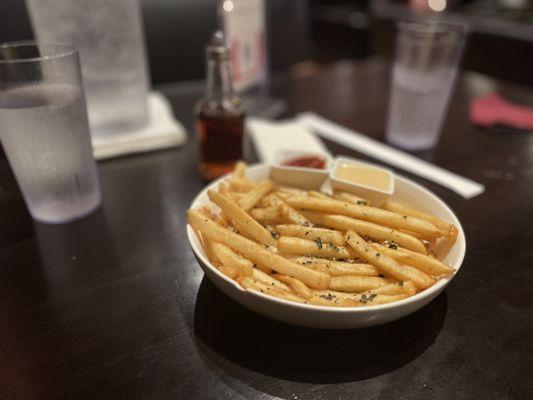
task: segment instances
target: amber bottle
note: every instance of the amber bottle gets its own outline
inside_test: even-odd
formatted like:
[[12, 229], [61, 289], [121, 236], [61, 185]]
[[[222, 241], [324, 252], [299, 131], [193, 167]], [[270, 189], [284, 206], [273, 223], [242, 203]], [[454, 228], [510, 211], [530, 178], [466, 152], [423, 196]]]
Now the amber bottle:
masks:
[[200, 170], [204, 179], [211, 180], [233, 170], [236, 161], [242, 158], [245, 123], [245, 111], [240, 99], [233, 93], [230, 64], [230, 52], [225, 43], [222, 32], [217, 31], [206, 49], [207, 76], [205, 97], [199, 101], [196, 107], [196, 126], [200, 141], [200, 155], [201, 159]]

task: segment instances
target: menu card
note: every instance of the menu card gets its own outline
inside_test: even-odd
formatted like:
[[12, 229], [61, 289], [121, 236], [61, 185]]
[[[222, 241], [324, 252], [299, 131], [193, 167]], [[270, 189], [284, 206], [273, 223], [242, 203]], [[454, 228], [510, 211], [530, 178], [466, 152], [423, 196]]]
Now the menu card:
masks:
[[238, 92], [242, 92], [251, 87], [259, 83], [265, 74], [266, 69], [265, 34], [265, 9], [264, 0], [222, 0], [220, 7], [222, 24], [227, 43], [231, 52], [231, 61], [234, 89]]

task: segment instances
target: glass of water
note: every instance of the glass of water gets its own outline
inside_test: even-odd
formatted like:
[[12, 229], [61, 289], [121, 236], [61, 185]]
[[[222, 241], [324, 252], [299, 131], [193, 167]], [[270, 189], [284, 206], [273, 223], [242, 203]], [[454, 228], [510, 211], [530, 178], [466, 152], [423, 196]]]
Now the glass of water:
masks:
[[92, 152], [85, 100], [77, 52], [72, 47], [24, 42], [0, 45], [0, 139], [30, 212], [34, 219], [48, 223], [63, 223], [83, 217], [98, 207], [101, 201], [98, 176]]
[[392, 144], [408, 150], [422, 150], [432, 148], [437, 144], [448, 103], [454, 84], [466, 34], [466, 27], [459, 24], [432, 22], [414, 22], [410, 23], [399, 23], [390, 97], [388, 125], [386, 139]]

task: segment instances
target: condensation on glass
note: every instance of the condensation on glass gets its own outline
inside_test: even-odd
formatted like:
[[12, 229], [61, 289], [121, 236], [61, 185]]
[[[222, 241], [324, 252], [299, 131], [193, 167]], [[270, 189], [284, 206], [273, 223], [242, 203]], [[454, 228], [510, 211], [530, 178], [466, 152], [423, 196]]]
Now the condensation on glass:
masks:
[[98, 207], [101, 201], [98, 175], [92, 151], [86, 107], [77, 52], [72, 47], [27, 43], [0, 45], [0, 139], [29, 210], [34, 219], [49, 223], [63, 223], [83, 217]]
[[147, 103], [148, 77], [140, 6], [138, 0], [26, 0], [34, 31], [41, 42], [75, 45], [80, 54], [82, 72], [88, 107], [89, 118], [92, 134], [96, 136], [111, 134], [141, 127], [147, 123], [148, 117]]

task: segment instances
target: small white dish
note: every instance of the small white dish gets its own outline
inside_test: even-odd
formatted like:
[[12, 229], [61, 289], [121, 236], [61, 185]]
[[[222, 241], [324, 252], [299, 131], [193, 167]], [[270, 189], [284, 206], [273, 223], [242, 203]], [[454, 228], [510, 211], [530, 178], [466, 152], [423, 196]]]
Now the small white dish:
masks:
[[[327, 154], [318, 152], [311, 152], [291, 150], [279, 150], [275, 154], [270, 176], [273, 181], [285, 185], [293, 186], [297, 188], [308, 190], [318, 190], [329, 176], [330, 170], [332, 163], [331, 157]], [[325, 160], [326, 164], [324, 169], [296, 166], [283, 165], [284, 162], [290, 161], [302, 157], [319, 157]]]
[[[390, 196], [394, 194], [395, 186], [395, 180], [394, 173], [389, 169], [369, 163], [353, 159], [340, 157], [336, 159], [330, 174], [331, 188], [340, 190], [355, 194], [367, 199], [375, 206], [381, 206]], [[352, 179], [348, 179], [347, 175], [352, 173], [357, 174]], [[376, 185], [378, 178], [382, 181], [380, 186]]]
[[[396, 175], [395, 180], [396, 189], [392, 198], [396, 201], [433, 215], [456, 226], [458, 230], [457, 240], [452, 247], [440, 246], [436, 250], [436, 256], [457, 271], [454, 275], [440, 280], [433, 286], [411, 297], [392, 303], [367, 307], [356, 307], [338, 308], [296, 303], [241, 288], [236, 282], [227, 277], [211, 264], [191, 227], [187, 225], [187, 234], [190, 245], [200, 265], [209, 279], [223, 292], [235, 301], [247, 308], [267, 317], [290, 324], [323, 329], [346, 329], [368, 327], [394, 321], [412, 313], [423, 307], [440, 294], [457, 274], [463, 261], [466, 250], [466, 242], [463, 229], [457, 217], [445, 203], [430, 191], [409, 179]], [[264, 163], [248, 167], [247, 177], [255, 181], [266, 179], [270, 174], [271, 167]], [[209, 189], [216, 189], [225, 176], [212, 183], [202, 190], [192, 202], [191, 207], [197, 209], [210, 203], [207, 193]]]

